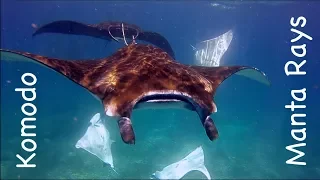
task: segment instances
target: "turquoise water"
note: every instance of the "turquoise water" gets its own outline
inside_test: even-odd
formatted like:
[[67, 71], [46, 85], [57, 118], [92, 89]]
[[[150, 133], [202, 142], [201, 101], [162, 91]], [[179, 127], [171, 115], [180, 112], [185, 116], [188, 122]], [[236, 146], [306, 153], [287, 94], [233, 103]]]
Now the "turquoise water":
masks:
[[[212, 142], [208, 139], [196, 113], [185, 110], [137, 110], [133, 112], [132, 121], [136, 136], [136, 145], [128, 145], [122, 142], [116, 121], [107, 120], [107, 126], [115, 143], [112, 147], [115, 168], [119, 174], [114, 173], [110, 167], [104, 167], [99, 159], [80, 149], [75, 149], [75, 144], [85, 132], [90, 118], [97, 113], [104, 114], [102, 104], [94, 98], [84, 89], [73, 83], [59, 74], [35, 64], [19, 62], [1, 62], [1, 178], [10, 179], [61, 179], [148, 179], [152, 173], [181, 159], [199, 146], [203, 146], [205, 157], [205, 164], [213, 179], [249, 179], [320, 178], [319, 153], [319, 116], [316, 112], [319, 108], [319, 54], [317, 50], [319, 46], [318, 20], [315, 12], [319, 11], [320, 4], [316, 2], [274, 3], [248, 3], [232, 4], [226, 3], [222, 6], [214, 6], [209, 2], [124, 2], [70, 2], [9, 1], [4, 0], [1, 7], [1, 48], [20, 50], [57, 58], [72, 59], [100, 58], [111, 55], [121, 45], [114, 42], [107, 43], [103, 40], [87, 37], [50, 34], [32, 38], [33, 29], [30, 24], [42, 24], [57, 20], [67, 19], [88, 23], [96, 23], [109, 20], [117, 20], [137, 24], [143, 28], [160, 33], [168, 39], [176, 54], [177, 61], [186, 64], [193, 64], [194, 53], [190, 45], [219, 35], [230, 29], [234, 31], [234, 38], [228, 50], [221, 60], [225, 65], [247, 65], [256, 67], [265, 72], [273, 85], [269, 87], [243, 77], [234, 76], [226, 80], [218, 89], [214, 98], [219, 111], [212, 116], [220, 134], [218, 139]], [[36, 117], [36, 156], [33, 161], [38, 167], [31, 169], [15, 168], [19, 161], [15, 156], [17, 152], [27, 156], [20, 144], [23, 139], [20, 135], [22, 114], [20, 108], [24, 102], [21, 95], [13, 89], [22, 86], [21, 75], [27, 72], [34, 73], [38, 79], [36, 86], [37, 98], [34, 102], [38, 109]], [[306, 166], [287, 165], [285, 161], [296, 155], [284, 148], [297, 142], [290, 136], [291, 124], [290, 117], [293, 112], [283, 107], [291, 102], [290, 89], [307, 88], [307, 92], [306, 109], [299, 111], [307, 114], [307, 146], [300, 149], [307, 154], [300, 159], [307, 162]], [[306, 27], [302, 30], [314, 38], [312, 42], [307, 42], [307, 63], [305, 67], [307, 75], [303, 77], [286, 77], [283, 68], [287, 61], [296, 59], [290, 51], [290, 39], [295, 36], [290, 30], [290, 18], [292, 17], [304, 16], [308, 19]], [[205, 179], [204, 175], [198, 172], [190, 172], [183, 179]]]

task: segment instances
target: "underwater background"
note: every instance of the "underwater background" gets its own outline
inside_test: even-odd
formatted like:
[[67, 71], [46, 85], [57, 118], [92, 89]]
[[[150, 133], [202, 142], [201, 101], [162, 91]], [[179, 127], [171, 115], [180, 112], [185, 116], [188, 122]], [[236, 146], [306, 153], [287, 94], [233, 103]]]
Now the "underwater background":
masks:
[[[10, 179], [55, 179], [59, 178], [78, 179], [116, 179], [149, 179], [151, 174], [181, 159], [199, 146], [204, 147], [205, 163], [213, 179], [250, 179], [254, 178], [265, 179], [285, 179], [289, 178], [300, 179], [320, 178], [320, 147], [319, 132], [320, 88], [319, 71], [320, 65], [319, 22], [320, 2], [314, 1], [244, 1], [240, 2], [192, 1], [153, 1], [149, 2], [145, 1], [29, 1], [2, 0], [1, 5], [1, 48], [25, 51], [46, 56], [65, 59], [86, 59], [101, 58], [110, 55], [124, 44], [88, 37], [57, 34], [46, 34], [32, 38], [33, 29], [32, 24], [42, 25], [57, 20], [72, 20], [90, 24], [106, 21], [122, 21], [138, 25], [143, 29], [158, 32], [168, 39], [176, 55], [177, 61], [184, 64], [194, 64], [194, 52], [191, 46], [201, 41], [218, 36], [231, 29], [234, 33], [232, 42], [221, 60], [222, 65], [244, 65], [253, 66], [265, 72], [271, 82], [270, 87], [243, 77], [233, 76], [227, 79], [218, 89], [214, 99], [219, 111], [211, 115], [218, 129], [220, 135], [218, 139], [212, 142], [208, 139], [196, 113], [185, 110], [166, 109], [162, 110], [137, 110], [133, 112], [132, 120], [136, 136], [136, 144], [132, 146], [122, 142], [116, 121], [108, 121], [108, 128], [114, 141], [112, 150], [115, 168], [119, 174], [115, 173], [110, 167], [104, 167], [99, 159], [83, 150], [75, 148], [75, 144], [85, 132], [92, 116], [97, 113], [104, 114], [102, 104], [85, 90], [61, 75], [35, 64], [18, 62], [1, 62], [1, 178]], [[36, 156], [32, 162], [37, 164], [36, 168], [16, 168], [15, 165], [20, 162], [15, 154], [30, 155], [21, 148], [21, 120], [24, 116], [20, 109], [24, 101], [19, 93], [13, 90], [23, 86], [20, 78], [26, 71], [36, 75], [38, 80], [36, 86], [37, 98], [33, 103], [37, 106], [35, 138], [37, 143]], [[308, 115], [305, 119], [307, 131], [306, 147], [298, 148], [306, 154], [300, 159], [307, 162], [306, 166], [287, 165], [285, 161], [297, 155], [285, 149], [286, 146], [297, 143], [291, 136], [291, 111], [283, 107], [293, 100], [290, 94], [291, 89], [307, 88], [307, 99], [304, 103], [308, 108], [297, 111]], [[308, 72], [304, 77], [287, 77], [284, 72], [285, 62], [292, 60], [300, 62], [291, 52], [291, 39], [297, 36], [291, 30], [290, 17], [306, 16], [307, 22], [306, 27], [298, 29], [313, 37], [313, 41], [298, 41], [297, 44], [307, 43], [306, 63], [302, 69]], [[184, 178], [200, 179], [206, 177], [198, 172], [190, 172]]]

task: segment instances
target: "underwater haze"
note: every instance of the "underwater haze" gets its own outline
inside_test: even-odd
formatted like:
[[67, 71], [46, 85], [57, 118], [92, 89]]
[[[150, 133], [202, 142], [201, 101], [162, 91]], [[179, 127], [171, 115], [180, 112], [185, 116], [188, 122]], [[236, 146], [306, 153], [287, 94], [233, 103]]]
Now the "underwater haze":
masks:
[[[93, 24], [105, 21], [120, 21], [138, 25], [143, 29], [159, 33], [167, 39], [175, 53], [175, 59], [180, 63], [190, 65], [195, 64], [195, 52], [193, 48], [199, 42], [219, 36], [232, 29], [233, 38], [228, 49], [221, 59], [221, 66], [242, 65], [255, 67], [264, 72], [270, 81], [271, 87], [241, 76], [232, 76], [223, 82], [217, 90], [214, 98], [218, 111], [211, 115], [219, 132], [219, 137], [213, 141], [209, 140], [196, 112], [183, 109], [140, 109], [134, 110], [131, 118], [136, 138], [135, 145], [126, 144], [122, 141], [116, 119], [107, 120], [106, 125], [114, 142], [111, 147], [116, 172], [109, 166], [105, 166], [101, 160], [82, 149], [78, 149], [74, 146], [87, 130], [89, 121], [96, 113], [105, 114], [102, 103], [91, 95], [88, 91], [56, 72], [33, 63], [1, 61], [1, 179], [149, 179], [152, 174], [181, 159], [201, 145], [204, 152], [204, 161], [212, 179], [320, 179], [319, 111], [320, 107], [319, 89], [320, 47], [319, 19], [320, 1], [247, 1], [235, 2], [213, 1], [93, 1], [24, 1], [2, 0], [1, 5], [1, 49], [17, 50], [62, 59], [94, 59], [110, 56], [125, 44], [86, 36], [58, 34], [44, 34], [32, 37], [36, 27], [58, 20], [71, 20], [88, 24]], [[26, 87], [21, 81], [21, 76], [25, 73], [33, 73], [37, 78], [36, 89], [37, 97], [32, 103], [37, 107], [35, 137], [31, 137], [37, 144], [36, 155], [30, 162], [36, 164], [36, 168], [17, 168], [16, 164], [21, 163], [16, 154], [26, 157], [31, 155], [20, 146], [25, 137], [21, 137], [21, 121], [25, 116], [20, 109], [24, 102], [22, 95], [14, 89]], [[306, 26], [296, 28], [312, 37], [312, 42], [306, 39], [292, 43], [291, 40], [297, 36], [291, 29], [290, 19], [303, 16], [307, 19]], [[291, 90], [306, 88], [307, 96], [306, 101], [294, 102], [307, 107], [293, 111], [284, 107], [295, 100], [291, 97]], [[299, 61], [308, 60], [301, 70], [308, 72], [303, 76], [286, 76], [284, 68], [288, 61]], [[298, 154], [287, 150], [286, 146], [299, 143], [306, 143], [305, 147], [296, 148], [306, 154], [297, 160], [306, 162], [306, 166], [285, 164], [287, 160]], [[306, 43], [307, 55], [303, 58], [295, 57], [291, 51], [291, 45], [300, 45]], [[306, 122], [306, 126], [291, 126], [291, 117], [292, 113], [305, 113], [306, 117], [299, 119]], [[299, 142], [292, 137], [291, 129], [306, 128], [306, 140]], [[197, 171], [190, 171], [182, 179], [206, 179], [205, 175]]]

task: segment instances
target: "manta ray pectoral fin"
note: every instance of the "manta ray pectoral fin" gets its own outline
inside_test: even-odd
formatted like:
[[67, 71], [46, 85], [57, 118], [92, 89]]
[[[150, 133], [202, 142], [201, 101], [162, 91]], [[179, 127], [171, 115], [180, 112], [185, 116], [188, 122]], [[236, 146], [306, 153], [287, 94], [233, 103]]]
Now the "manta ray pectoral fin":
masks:
[[66, 20], [61, 20], [59, 21], [55, 21], [44, 25], [36, 29], [32, 36], [34, 36], [45, 33], [57, 33], [64, 34], [83, 35], [90, 36], [98, 38], [105, 39], [109, 41], [111, 41], [111, 37], [107, 36], [107, 31], [103, 30], [98, 29], [100, 28], [95, 27], [85, 24], [74, 21]]
[[269, 79], [267, 77], [265, 73], [256, 68], [251, 67], [247, 67], [243, 69], [236, 72], [235, 74], [238, 75], [243, 76], [256, 81], [266, 85], [269, 86], [271, 85], [271, 83]]
[[263, 72], [256, 68], [247, 66], [224, 66], [214, 67], [194, 66], [189, 66], [192, 68], [196, 70], [210, 81], [213, 87], [214, 94], [215, 92], [217, 87], [225, 80], [232, 75], [235, 74], [246, 77], [250, 79], [255, 80], [263, 84], [270, 86], [270, 82], [264, 72]]
[[69, 79], [83, 87], [88, 90], [93, 94], [99, 97], [103, 96], [94, 90], [98, 89], [96, 88], [89, 87], [90, 82], [95, 80], [88, 76], [89, 74], [94, 72], [95, 67], [97, 67], [103, 60], [78, 60], [74, 61], [68, 60], [64, 60], [42, 56], [26, 52], [9, 50], [0, 49], [1, 56], [1, 60], [6, 61], [14, 61], [31, 62], [39, 64], [60, 73]]
[[44, 67], [48, 67], [42, 63], [40, 63], [32, 59], [25, 56], [22, 56], [21, 53], [15, 52], [8, 50], [6, 50], [0, 49], [1, 61], [14, 62], [24, 62], [35, 63], [43, 66]]

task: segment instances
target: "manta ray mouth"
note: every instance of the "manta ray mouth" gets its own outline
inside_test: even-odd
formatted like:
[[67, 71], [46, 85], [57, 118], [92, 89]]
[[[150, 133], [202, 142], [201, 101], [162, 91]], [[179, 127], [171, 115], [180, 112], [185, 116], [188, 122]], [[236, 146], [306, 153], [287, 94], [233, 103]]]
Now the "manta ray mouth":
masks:
[[[198, 102], [188, 94], [182, 92], [172, 90], [168, 91], [157, 91], [149, 92], [143, 95], [139, 98], [132, 104], [134, 104], [133, 109], [137, 109], [141, 107], [144, 103], [148, 109], [153, 108], [152, 105], [156, 104], [164, 105], [164, 108], [169, 109], [175, 108], [175, 105], [177, 105], [177, 103], [182, 103], [182, 107], [181, 105], [180, 108], [188, 109], [194, 111], [196, 111], [200, 118], [201, 122], [203, 126], [206, 131], [207, 135], [211, 141], [212, 141], [218, 137], [218, 132], [216, 127], [211, 117], [210, 116], [210, 112], [204, 107]], [[131, 122], [124, 118], [120, 119], [126, 121], [131, 124]], [[122, 133], [126, 136], [126, 134], [133, 134], [130, 132], [126, 133]], [[213, 103], [215, 112], [217, 111], [215, 104], [214, 105]], [[120, 129], [122, 128], [120, 123]], [[168, 105], [173, 105], [174, 106], [170, 106]]]
[[143, 95], [135, 104], [134, 109], [185, 109], [193, 111], [196, 111], [201, 108], [199, 104], [193, 100], [193, 98], [189, 95], [188, 94], [176, 91], [161, 91], [159, 92], [149, 92]]

